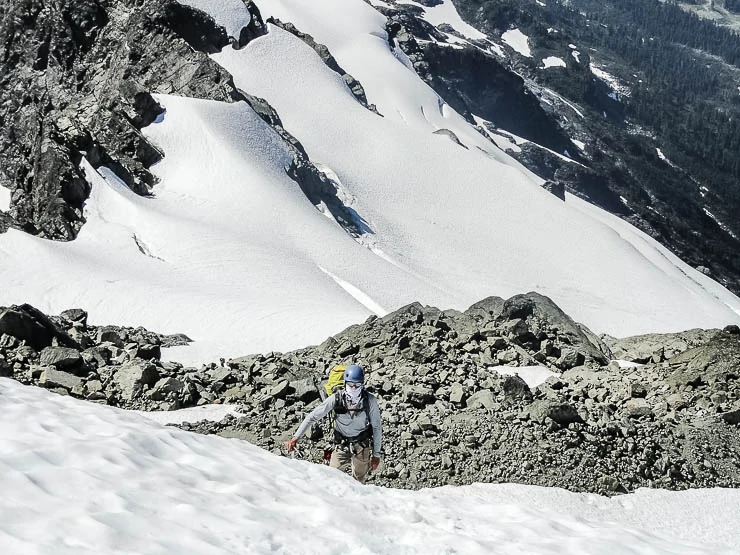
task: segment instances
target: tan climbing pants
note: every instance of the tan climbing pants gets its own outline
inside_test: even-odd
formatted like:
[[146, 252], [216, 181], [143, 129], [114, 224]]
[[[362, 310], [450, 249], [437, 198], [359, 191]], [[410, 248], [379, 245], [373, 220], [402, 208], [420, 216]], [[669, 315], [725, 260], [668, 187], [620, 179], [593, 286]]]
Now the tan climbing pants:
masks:
[[337, 447], [332, 453], [329, 466], [347, 472], [351, 465], [353, 477], [361, 483], [364, 483], [371, 466], [372, 452], [372, 447], [363, 447], [359, 444], [355, 444], [348, 448]]

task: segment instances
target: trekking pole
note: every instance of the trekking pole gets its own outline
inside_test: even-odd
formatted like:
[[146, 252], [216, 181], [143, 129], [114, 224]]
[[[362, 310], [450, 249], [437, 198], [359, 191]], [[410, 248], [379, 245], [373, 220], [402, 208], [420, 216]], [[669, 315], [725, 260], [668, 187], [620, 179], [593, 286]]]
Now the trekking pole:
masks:
[[297, 446], [291, 451], [290, 456], [291, 458], [301, 460], [305, 459], [305, 454], [303, 450]]

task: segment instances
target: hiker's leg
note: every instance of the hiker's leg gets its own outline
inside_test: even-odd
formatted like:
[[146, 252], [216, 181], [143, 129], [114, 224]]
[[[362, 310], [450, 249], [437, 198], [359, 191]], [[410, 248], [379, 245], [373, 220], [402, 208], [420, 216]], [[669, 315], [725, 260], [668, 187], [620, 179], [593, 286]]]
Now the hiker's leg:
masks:
[[363, 447], [357, 444], [354, 448], [354, 453], [352, 457], [353, 475], [360, 483], [364, 483], [370, 469], [372, 453], [372, 447]]
[[351, 461], [351, 455], [346, 449], [336, 446], [332, 452], [329, 466], [340, 470], [346, 472]]

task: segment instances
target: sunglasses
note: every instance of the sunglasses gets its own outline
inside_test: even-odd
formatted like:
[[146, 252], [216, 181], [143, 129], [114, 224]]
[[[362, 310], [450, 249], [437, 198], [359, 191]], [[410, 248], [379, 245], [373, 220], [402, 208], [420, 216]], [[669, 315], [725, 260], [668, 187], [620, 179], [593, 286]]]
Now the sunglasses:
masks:
[[362, 387], [363, 384], [358, 382], [345, 382], [345, 386], [350, 388], [352, 389], [356, 389]]

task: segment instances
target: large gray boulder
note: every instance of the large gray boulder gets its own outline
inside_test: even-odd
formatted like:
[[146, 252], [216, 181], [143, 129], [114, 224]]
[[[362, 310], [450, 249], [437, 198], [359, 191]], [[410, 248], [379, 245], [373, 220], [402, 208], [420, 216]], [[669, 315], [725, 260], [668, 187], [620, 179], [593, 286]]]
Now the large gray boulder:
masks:
[[286, 397], [290, 389], [290, 382], [287, 380], [281, 380], [274, 384], [269, 391], [269, 396], [275, 398], [282, 398]]
[[402, 394], [404, 401], [416, 407], [421, 408], [428, 404], [435, 402], [436, 398], [433, 391], [430, 387], [421, 384], [419, 385], [408, 385], [403, 388]]
[[465, 395], [463, 387], [459, 382], [454, 382], [451, 388], [450, 395], [449, 399], [451, 403], [457, 404], [461, 404], [463, 402]]
[[507, 375], [502, 378], [501, 385], [502, 390], [506, 398], [512, 400], [518, 400], [531, 399], [532, 395], [529, 387], [525, 381], [519, 375], [515, 374], [516, 375]]
[[687, 350], [671, 359], [671, 366], [679, 368], [671, 378], [671, 385], [698, 383], [718, 384], [740, 379], [740, 335], [722, 331], [714, 335], [710, 341], [703, 345]]
[[106, 343], [110, 343], [120, 348], [124, 348], [125, 342], [120, 329], [114, 326], [105, 326], [98, 328], [95, 341], [99, 344]]
[[290, 386], [293, 390], [292, 395], [303, 402], [308, 403], [319, 398], [320, 394], [313, 379], [309, 377], [303, 379], [291, 381]]
[[80, 325], [84, 329], [86, 328], [87, 324], [88, 313], [82, 309], [76, 308], [66, 310], [60, 313], [60, 316], [66, 320], [74, 324]]
[[627, 415], [633, 418], [639, 418], [645, 416], [649, 416], [653, 414], [652, 409], [646, 399], [639, 397], [630, 399], [625, 403], [624, 408]]
[[51, 367], [47, 367], [42, 370], [39, 380], [39, 385], [43, 387], [52, 389], [57, 388], [63, 388], [69, 391], [83, 387], [83, 380], [76, 376], [67, 372], [61, 371]]
[[582, 420], [573, 406], [568, 403], [560, 401], [547, 399], [534, 401], [526, 410], [531, 419], [543, 425], [548, 418], [562, 426], [566, 426], [571, 423], [581, 422]]
[[73, 348], [79, 348], [79, 344], [67, 334], [64, 330], [45, 314], [29, 304], [15, 305], [8, 308], [0, 307], [0, 336], [7, 334], [25, 342], [36, 351], [52, 344], [52, 340], [56, 340], [57, 344]]
[[179, 394], [185, 390], [185, 383], [181, 380], [170, 377], [163, 378], [156, 382], [149, 395], [151, 399], [159, 401], [164, 400], [170, 393]]
[[495, 398], [493, 392], [490, 390], [482, 390], [471, 395], [467, 401], [467, 407], [471, 409], [480, 408], [493, 409], [495, 405]]
[[707, 344], [719, 330], [692, 329], [684, 332], [665, 334], [649, 334], [620, 338], [605, 336], [604, 340], [610, 348], [615, 359], [625, 360], [639, 363], [658, 362], [662, 360], [670, 360], [674, 357], [688, 350]]
[[51, 344], [53, 335], [50, 331], [25, 311], [16, 306], [8, 308], [0, 308], [0, 335], [5, 334], [9, 335], [24, 341], [33, 348], [39, 350]]
[[[524, 338], [525, 334], [521, 326], [525, 326], [529, 333], [528, 337], [533, 341], [549, 331], [556, 330], [559, 341], [570, 346], [570, 350], [582, 354], [586, 361], [607, 364], [611, 356], [611, 351], [595, 334], [583, 326], [577, 323], [560, 309], [550, 298], [535, 292], [531, 292], [514, 296], [505, 301], [500, 315], [497, 319], [497, 323], [502, 326], [517, 324], [515, 336], [520, 340]], [[577, 355], [573, 355], [572, 359], [564, 360], [563, 365], [572, 364], [577, 366], [579, 361]]]
[[118, 388], [123, 399], [129, 401], [136, 399], [141, 395], [145, 387], [154, 385], [160, 377], [155, 365], [149, 362], [138, 359], [134, 360], [120, 367], [113, 375], [113, 382]]
[[51, 346], [43, 349], [40, 354], [40, 360], [41, 364], [58, 367], [58, 369], [73, 368], [80, 366], [83, 361], [81, 354], [75, 349], [64, 347], [59, 347]]
[[466, 315], [479, 318], [485, 321], [490, 320], [494, 320], [499, 317], [502, 311], [505, 301], [503, 298], [496, 296], [490, 296], [471, 305], [465, 312]]

